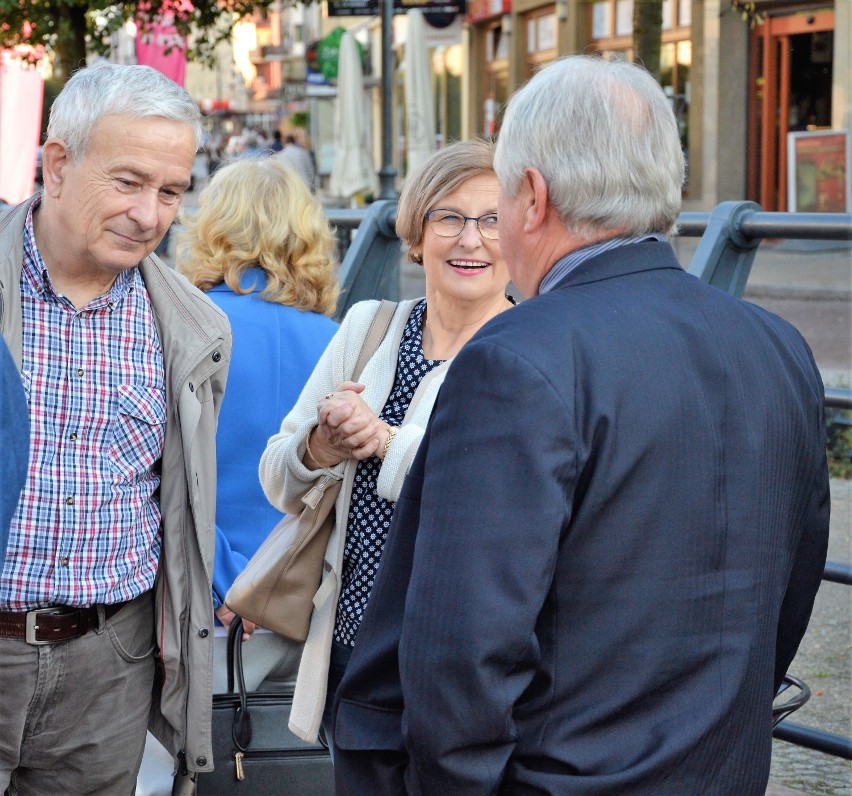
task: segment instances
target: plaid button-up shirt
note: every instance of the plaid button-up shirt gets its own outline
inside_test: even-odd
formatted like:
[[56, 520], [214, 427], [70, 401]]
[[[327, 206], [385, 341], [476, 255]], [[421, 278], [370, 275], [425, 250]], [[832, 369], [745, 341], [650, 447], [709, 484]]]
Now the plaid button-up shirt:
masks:
[[31, 445], [28, 477], [11, 525], [6, 561], [0, 581], [0, 609], [21, 611], [49, 605], [83, 605], [119, 602], [134, 598], [153, 587], [160, 550], [160, 512], [156, 494], [160, 482], [159, 465], [165, 434], [166, 410], [163, 356], [148, 294], [137, 267], [121, 272], [108, 292], [79, 309], [55, 290], [35, 243], [32, 215], [34, 203], [26, 220], [21, 284], [23, 331], [22, 378], [30, 409]]

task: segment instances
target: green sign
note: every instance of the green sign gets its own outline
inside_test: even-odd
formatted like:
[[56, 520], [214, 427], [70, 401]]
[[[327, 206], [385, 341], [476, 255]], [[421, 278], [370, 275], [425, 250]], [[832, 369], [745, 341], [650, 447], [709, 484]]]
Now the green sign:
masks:
[[[340, 42], [343, 35], [346, 31], [344, 27], [337, 27], [325, 37], [318, 42], [316, 49], [316, 71], [320, 73], [324, 81], [328, 82], [337, 78]], [[356, 39], [355, 43], [363, 69], [364, 56], [364, 48]]]

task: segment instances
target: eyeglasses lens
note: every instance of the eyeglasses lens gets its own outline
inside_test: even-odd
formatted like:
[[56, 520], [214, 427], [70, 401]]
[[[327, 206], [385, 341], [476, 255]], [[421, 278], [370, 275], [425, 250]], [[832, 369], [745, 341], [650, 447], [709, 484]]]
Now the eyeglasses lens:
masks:
[[497, 218], [496, 214], [488, 214], [478, 217], [465, 217], [458, 214], [433, 214], [429, 213], [427, 217], [434, 232], [443, 237], [455, 237], [461, 234], [468, 221], [474, 221], [481, 236], [488, 239], [495, 240], [499, 237]]

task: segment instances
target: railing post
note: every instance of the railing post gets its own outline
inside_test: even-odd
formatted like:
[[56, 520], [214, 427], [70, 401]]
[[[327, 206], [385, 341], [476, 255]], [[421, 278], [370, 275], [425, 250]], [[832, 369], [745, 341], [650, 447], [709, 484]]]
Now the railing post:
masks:
[[749, 238], [741, 232], [741, 221], [745, 215], [761, 211], [760, 206], [752, 202], [731, 202], [720, 203], [712, 212], [706, 228], [690, 264], [688, 271], [703, 281], [738, 297], [742, 297], [760, 239]]
[[401, 245], [395, 231], [396, 200], [379, 200], [371, 204], [364, 218], [361, 222], [341, 264], [339, 278], [341, 289], [335, 319], [340, 320], [354, 303], [363, 300], [384, 298], [398, 302], [400, 293], [399, 276], [399, 267], [401, 256]]

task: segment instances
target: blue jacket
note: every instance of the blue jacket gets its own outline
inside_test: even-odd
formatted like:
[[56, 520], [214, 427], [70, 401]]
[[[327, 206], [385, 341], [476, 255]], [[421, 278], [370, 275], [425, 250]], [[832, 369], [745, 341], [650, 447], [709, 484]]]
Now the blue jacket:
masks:
[[28, 409], [19, 372], [3, 340], [0, 335], [0, 450], [2, 454], [0, 458], [0, 570], [4, 561], [10, 523], [18, 502], [20, 492], [26, 480], [29, 449], [29, 422]]
[[227, 391], [220, 414], [217, 435], [216, 551], [213, 578], [214, 606], [219, 607], [232, 582], [283, 515], [267, 501], [258, 480], [258, 465], [268, 439], [279, 430], [281, 421], [294, 405], [306, 381], [337, 328], [337, 323], [322, 315], [264, 301], [259, 295], [266, 285], [266, 274], [259, 268], [242, 274], [242, 287], [257, 285], [252, 294], [237, 295], [224, 282], [208, 291], [207, 296], [228, 315], [233, 331], [234, 344]]

